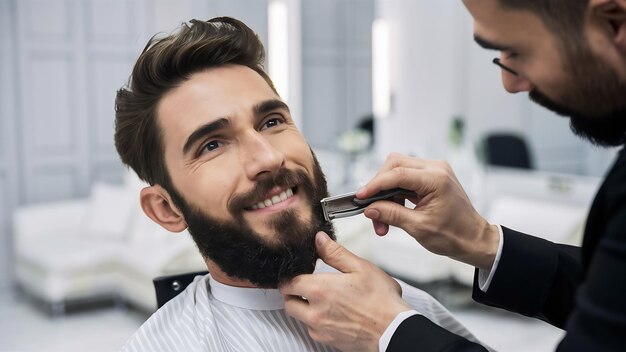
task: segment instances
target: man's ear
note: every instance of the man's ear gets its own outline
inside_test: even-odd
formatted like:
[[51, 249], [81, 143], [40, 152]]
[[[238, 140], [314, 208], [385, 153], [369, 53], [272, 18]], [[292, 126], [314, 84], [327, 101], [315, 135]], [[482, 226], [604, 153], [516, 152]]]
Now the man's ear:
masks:
[[626, 56], [626, 0], [590, 0], [589, 5], [593, 14], [610, 25], [612, 29], [612, 41], [623, 55]]
[[144, 213], [154, 221], [170, 232], [180, 232], [186, 229], [187, 225], [183, 216], [179, 209], [174, 205], [167, 191], [158, 185], [143, 188], [140, 193], [140, 202]]

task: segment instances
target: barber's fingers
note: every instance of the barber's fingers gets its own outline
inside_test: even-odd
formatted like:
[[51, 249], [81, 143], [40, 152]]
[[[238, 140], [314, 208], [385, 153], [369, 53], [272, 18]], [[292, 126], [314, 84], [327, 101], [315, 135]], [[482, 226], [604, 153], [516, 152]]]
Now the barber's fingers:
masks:
[[325, 274], [320, 273], [313, 276], [313, 274], [305, 274], [299, 275], [295, 277], [289, 281], [284, 282], [279, 285], [280, 292], [284, 295], [290, 296], [294, 296], [298, 298], [307, 297], [312, 297], [315, 293], [320, 280], [323, 280], [322, 276], [320, 276]]
[[381, 191], [396, 188], [403, 188], [415, 192], [417, 197], [421, 198], [436, 190], [441, 182], [443, 177], [446, 177], [445, 171], [436, 169], [432, 170], [423, 170], [411, 168], [397, 167], [376, 176], [356, 194], [360, 198], [365, 198]]
[[392, 153], [387, 156], [385, 161], [377, 173], [377, 175], [385, 172], [397, 167], [403, 167], [419, 169], [423, 169], [428, 167], [428, 161], [415, 157], [408, 156], [397, 153]]
[[291, 295], [285, 294], [283, 296], [285, 304], [285, 309], [288, 315], [292, 316], [296, 319], [306, 323], [310, 322], [311, 318], [312, 311], [309, 306], [308, 302], [300, 296]]
[[[424, 220], [422, 214], [404, 206], [393, 202], [385, 201], [380, 201], [372, 204], [365, 210], [364, 215], [369, 218], [374, 222], [374, 226], [375, 232], [379, 235], [385, 235], [388, 229], [388, 225], [395, 226], [401, 228], [413, 236], [417, 224]], [[382, 225], [376, 225], [376, 223], [386, 224], [387, 228], [385, 230]]]
[[300, 297], [285, 295], [284, 298], [285, 306], [285, 310], [288, 315], [304, 323], [307, 327], [309, 335], [315, 340], [322, 343], [328, 343], [333, 339], [329, 339], [327, 335], [318, 331], [315, 327], [324, 327], [324, 323], [322, 322], [323, 314], [320, 314], [320, 306], [312, 307], [308, 301]]
[[[414, 157], [411, 157], [396, 153], [391, 153], [377, 172], [374, 177], [375, 178], [395, 168], [399, 167], [419, 169], [424, 169], [428, 167], [428, 161]], [[367, 192], [367, 194], [361, 195], [361, 191], [356, 195], [363, 199], [372, 195]]]
[[309, 335], [316, 341], [326, 344], [330, 344], [333, 340], [332, 337], [315, 328], [325, 329], [325, 325], [323, 320], [325, 316], [320, 314], [319, 307], [314, 308], [305, 300], [299, 297], [291, 296], [284, 296], [285, 302], [285, 310], [288, 315], [304, 323], [307, 327]]
[[358, 271], [363, 260], [346, 249], [335, 241], [331, 240], [327, 234], [323, 232], [317, 232], [315, 240], [317, 255], [327, 264], [343, 273], [348, 273]]
[[[375, 233], [380, 236], [383, 236], [387, 234], [389, 230], [389, 225], [383, 222], [378, 221], [372, 219], [372, 223], [374, 228]], [[370, 216], [378, 218], [378, 215], [374, 215], [370, 213]]]

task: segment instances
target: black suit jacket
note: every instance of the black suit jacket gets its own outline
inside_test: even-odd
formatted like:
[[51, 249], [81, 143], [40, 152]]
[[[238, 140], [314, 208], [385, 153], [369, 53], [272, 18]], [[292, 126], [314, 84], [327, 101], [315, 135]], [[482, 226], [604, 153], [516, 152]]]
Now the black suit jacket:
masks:
[[[544, 320], [555, 326], [566, 329], [566, 334], [558, 347], [558, 351], [626, 351], [626, 152], [622, 150], [599, 190], [593, 203], [587, 220], [582, 247], [562, 245], [517, 232], [503, 227], [504, 237], [503, 249], [498, 267], [487, 292], [482, 292], [478, 287], [476, 274], [474, 280], [473, 298], [479, 302]], [[481, 347], [441, 329], [423, 317], [415, 316], [404, 321], [393, 335], [387, 351], [480, 351]], [[435, 335], [430, 330], [439, 331]]]

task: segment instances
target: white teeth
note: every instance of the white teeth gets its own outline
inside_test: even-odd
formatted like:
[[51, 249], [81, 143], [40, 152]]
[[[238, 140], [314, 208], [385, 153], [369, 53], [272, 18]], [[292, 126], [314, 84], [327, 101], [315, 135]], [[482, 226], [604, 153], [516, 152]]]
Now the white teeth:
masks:
[[284, 191], [277, 195], [272, 196], [271, 199], [266, 199], [256, 204], [251, 207], [252, 210], [262, 209], [270, 206], [284, 201], [293, 196], [293, 191], [291, 188]]

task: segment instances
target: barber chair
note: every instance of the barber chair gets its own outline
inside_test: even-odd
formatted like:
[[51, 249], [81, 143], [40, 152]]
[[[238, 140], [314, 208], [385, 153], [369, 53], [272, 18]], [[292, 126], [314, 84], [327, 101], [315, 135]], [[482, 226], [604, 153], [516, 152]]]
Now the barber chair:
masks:
[[525, 169], [534, 169], [527, 143], [524, 138], [518, 135], [506, 133], [496, 133], [485, 136], [484, 145], [485, 160], [487, 165]]
[[209, 273], [206, 271], [200, 271], [196, 272], [186, 273], [158, 277], [152, 280], [155, 288], [157, 307], [160, 308], [166, 303], [184, 290], [193, 281], [196, 276], [203, 276]]

